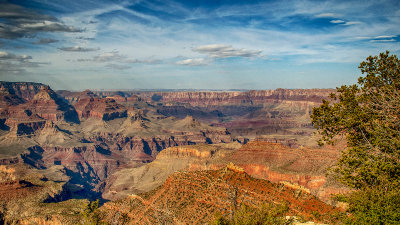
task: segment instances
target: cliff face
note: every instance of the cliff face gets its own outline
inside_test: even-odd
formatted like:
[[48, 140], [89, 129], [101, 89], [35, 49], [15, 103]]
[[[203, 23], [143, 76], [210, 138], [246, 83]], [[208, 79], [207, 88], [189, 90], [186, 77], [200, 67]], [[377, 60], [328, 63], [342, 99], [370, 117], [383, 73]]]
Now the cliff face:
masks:
[[74, 97], [69, 101], [76, 102], [74, 106], [78, 114], [80, 119], [93, 118], [91, 117], [101, 119], [106, 121], [108, 120], [112, 120], [116, 118], [122, 118], [127, 116], [127, 109], [123, 105], [119, 104], [112, 98], [100, 98], [96, 96], [93, 92], [85, 91]]
[[321, 102], [322, 98], [326, 98], [329, 94], [335, 90], [331, 89], [277, 89], [275, 90], [267, 90], [240, 92], [217, 92], [215, 91], [203, 92], [144, 92], [139, 96], [143, 96], [146, 101], [165, 102], [175, 102], [188, 103], [193, 106], [227, 105], [254, 104], [262, 104], [267, 102], [284, 101], [282, 100], [297, 101]]
[[46, 85], [36, 83], [20, 82], [8, 82], [0, 81], [0, 118], [7, 118], [7, 108], [11, 106], [22, 104], [30, 100], [41, 90], [47, 87]]
[[[33, 170], [22, 164], [17, 164], [6, 166], [0, 166], [0, 223], [5, 224], [79, 224], [79, 213], [83, 210], [88, 201], [75, 199], [64, 201], [71, 198], [67, 182], [69, 178], [62, 174], [60, 166], [55, 166], [46, 171]], [[59, 203], [54, 202], [66, 201]]]
[[14, 95], [18, 97], [27, 101], [31, 100], [40, 90], [47, 89], [50, 87], [48, 86], [43, 84], [30, 82], [10, 82], [0, 81], [0, 93], [3, 95], [7, 94], [8, 95]]
[[23, 103], [9, 106], [3, 110], [3, 116], [6, 118], [5, 125], [16, 131], [18, 135], [25, 134], [30, 134], [43, 127], [45, 121], [55, 121], [53, 122], [64, 120], [70, 122], [79, 122], [76, 112], [72, 106], [62, 99], [52, 90], [46, 86], [42, 86], [44, 87], [30, 99]]

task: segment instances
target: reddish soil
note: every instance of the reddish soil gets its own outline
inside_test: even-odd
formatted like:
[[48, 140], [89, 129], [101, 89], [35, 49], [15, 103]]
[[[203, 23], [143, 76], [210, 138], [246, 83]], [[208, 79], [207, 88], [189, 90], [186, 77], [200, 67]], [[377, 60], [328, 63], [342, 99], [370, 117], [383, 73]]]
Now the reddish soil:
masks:
[[34, 194], [40, 191], [41, 187], [33, 185], [32, 183], [22, 180], [18, 180], [20, 181], [14, 181], [10, 182], [0, 183], [0, 202], [4, 201], [6, 202], [19, 198], [24, 198]]

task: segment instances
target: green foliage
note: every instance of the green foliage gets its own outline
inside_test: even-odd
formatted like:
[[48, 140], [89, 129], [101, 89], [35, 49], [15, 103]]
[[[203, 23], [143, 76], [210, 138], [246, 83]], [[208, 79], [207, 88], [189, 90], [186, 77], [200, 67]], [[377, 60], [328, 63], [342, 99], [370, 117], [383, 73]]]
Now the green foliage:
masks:
[[95, 225], [100, 224], [99, 214], [98, 210], [99, 204], [99, 200], [95, 200], [97, 201], [93, 201], [87, 204], [83, 211], [81, 213], [82, 219], [83, 217], [83, 223], [81, 224], [88, 225]]
[[271, 204], [265, 204], [255, 208], [244, 205], [238, 210], [234, 213], [233, 217], [229, 218], [224, 217], [220, 214], [216, 214], [214, 221], [210, 224], [217, 225], [287, 225], [292, 224], [292, 219], [287, 220], [285, 217], [285, 213], [287, 213], [289, 209], [286, 204], [275, 205]]
[[366, 76], [358, 78], [358, 85], [343, 86], [337, 89], [337, 93], [331, 94], [332, 101], [324, 101], [321, 106], [313, 109], [312, 122], [322, 136], [320, 143], [333, 143], [334, 138], [339, 135], [343, 135], [347, 138], [348, 148], [343, 154], [337, 165], [332, 171], [341, 182], [353, 188], [359, 189], [387, 184], [399, 183], [400, 178], [400, 62], [397, 57], [386, 52], [374, 57], [370, 56], [366, 61], [361, 63], [359, 67]]
[[400, 193], [398, 190], [379, 187], [377, 188], [369, 189], [365, 189], [361, 191], [357, 191], [353, 193], [346, 197], [346, 201], [350, 203], [348, 211], [350, 216], [343, 220], [344, 224], [400, 224]]
[[311, 116], [313, 124], [317, 128], [322, 137], [319, 144], [327, 143], [332, 144], [338, 135], [344, 136], [347, 141], [347, 146], [337, 164], [330, 171], [340, 182], [359, 190], [341, 198], [349, 203], [349, 216], [343, 222], [347, 224], [400, 224], [400, 218], [400, 82], [400, 60], [394, 55], [389, 55], [389, 51], [376, 56], [367, 58], [359, 67], [365, 76], [358, 79], [358, 84], [337, 88], [337, 93], [331, 94], [331, 101], [324, 101], [320, 107], [314, 108]]

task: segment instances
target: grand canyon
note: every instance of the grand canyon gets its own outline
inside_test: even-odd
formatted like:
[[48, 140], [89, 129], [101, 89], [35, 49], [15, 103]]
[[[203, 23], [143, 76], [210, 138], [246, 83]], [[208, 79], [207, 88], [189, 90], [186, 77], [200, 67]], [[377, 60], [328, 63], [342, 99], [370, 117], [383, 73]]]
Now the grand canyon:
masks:
[[[334, 89], [283, 89], [256, 91], [112, 91], [88, 90], [77, 92], [63, 90], [55, 91], [45, 84], [25, 82], [0, 82], [1, 99], [0, 106], [0, 157], [1, 181], [0, 186], [1, 218], [4, 223], [32, 223], [51, 224], [56, 222], [73, 224], [81, 221], [83, 211], [90, 202], [100, 200], [100, 217], [103, 222], [158, 223], [209, 223], [217, 212], [230, 216], [239, 203], [255, 206], [264, 202], [285, 202], [290, 204], [288, 216], [300, 216], [307, 221], [332, 222], [334, 212], [339, 213], [343, 210], [343, 204], [331, 198], [332, 194], [345, 193], [350, 190], [326, 176], [326, 170], [336, 162], [346, 143], [340, 140], [335, 146], [319, 146], [317, 142], [318, 136], [311, 124], [310, 115], [312, 108], [319, 105]], [[230, 202], [232, 193], [236, 193], [235, 208]]]
[[265, 0], [89, 0], [0, 0], [0, 224], [64, 225], [95, 225], [158, 224], [257, 225], [400, 224], [400, 61], [397, 57], [400, 53], [400, 0], [365, 1]]

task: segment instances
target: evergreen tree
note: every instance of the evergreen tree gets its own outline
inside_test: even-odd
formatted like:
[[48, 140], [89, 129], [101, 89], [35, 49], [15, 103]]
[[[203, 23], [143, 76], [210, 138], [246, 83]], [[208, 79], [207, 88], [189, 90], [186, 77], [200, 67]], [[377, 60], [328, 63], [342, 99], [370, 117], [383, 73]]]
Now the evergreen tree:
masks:
[[[359, 190], [346, 198], [350, 204], [349, 211], [352, 215], [347, 222], [351, 224], [395, 224], [400, 222], [400, 136], [400, 62], [396, 55], [390, 55], [387, 51], [377, 56], [369, 57], [358, 66], [364, 76], [360, 77], [357, 84], [337, 88], [336, 93], [331, 93], [331, 101], [325, 100], [320, 107], [314, 108], [311, 116], [313, 125], [318, 129], [322, 137], [319, 143], [323, 144], [327, 143], [332, 144], [337, 136], [344, 136], [347, 141], [347, 146], [337, 164], [331, 169], [331, 173], [341, 182], [352, 188]], [[391, 214], [382, 213], [387, 211]]]

